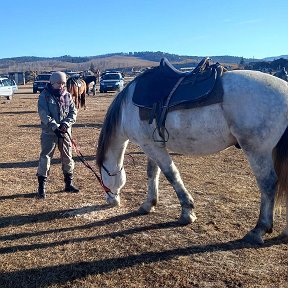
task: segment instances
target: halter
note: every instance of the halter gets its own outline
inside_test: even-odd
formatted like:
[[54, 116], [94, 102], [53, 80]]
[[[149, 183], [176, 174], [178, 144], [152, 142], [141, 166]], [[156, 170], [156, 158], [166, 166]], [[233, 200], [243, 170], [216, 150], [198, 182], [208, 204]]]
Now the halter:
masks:
[[102, 163], [102, 167], [106, 173], [110, 176], [116, 176], [117, 175], [122, 171], [123, 167], [123, 165], [121, 168], [118, 172], [114, 173], [109, 172], [109, 171]]
[[[100, 184], [103, 188], [107, 195], [110, 196], [110, 194], [114, 195], [114, 196], [118, 195], [112, 192], [111, 191], [103, 182], [101, 171], [100, 169], [100, 177], [101, 177], [99, 181], [98, 176], [97, 178]], [[111, 176], [116, 176], [122, 171], [123, 167], [123, 165], [120, 170], [115, 173], [110, 173], [108, 169], [102, 164], [102, 167], [104, 170], [108, 175], [108, 176], [113, 177]]]

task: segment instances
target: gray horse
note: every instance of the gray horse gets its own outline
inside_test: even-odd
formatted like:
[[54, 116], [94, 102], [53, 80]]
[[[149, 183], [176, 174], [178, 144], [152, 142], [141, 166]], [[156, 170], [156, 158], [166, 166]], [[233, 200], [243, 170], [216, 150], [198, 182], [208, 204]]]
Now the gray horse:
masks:
[[[205, 106], [168, 111], [166, 121], [166, 129], [170, 135], [165, 144], [155, 141], [152, 136], [157, 128], [155, 120], [149, 122], [141, 117], [140, 108], [133, 104], [133, 95], [139, 91], [135, 88], [145, 77], [138, 76], [118, 94], [110, 106], [103, 124], [98, 143], [96, 158], [100, 171], [103, 183], [109, 190], [106, 200], [112, 205], [120, 205], [120, 191], [126, 181], [126, 176], [123, 164], [125, 150], [129, 141], [137, 143], [148, 157], [147, 173], [148, 177], [148, 193], [147, 198], [138, 211], [144, 214], [148, 213], [154, 209], [158, 201], [158, 186], [160, 170], [164, 174], [174, 189], [179, 199], [182, 210], [179, 220], [181, 224], [189, 224], [196, 220], [194, 209], [194, 200], [185, 187], [178, 170], [170, 156], [169, 151], [177, 152], [181, 154], [200, 155], [216, 153], [238, 143], [245, 154], [256, 178], [261, 195], [260, 213], [256, 226], [244, 237], [247, 242], [262, 244], [265, 233], [271, 233], [273, 226], [273, 215], [275, 200], [279, 197], [284, 199], [288, 208], [288, 85], [281, 80], [271, 75], [256, 71], [240, 70], [225, 72], [221, 79], [224, 94], [222, 102]], [[283, 237], [288, 237], [288, 211], [286, 210], [287, 224], [283, 232]]]

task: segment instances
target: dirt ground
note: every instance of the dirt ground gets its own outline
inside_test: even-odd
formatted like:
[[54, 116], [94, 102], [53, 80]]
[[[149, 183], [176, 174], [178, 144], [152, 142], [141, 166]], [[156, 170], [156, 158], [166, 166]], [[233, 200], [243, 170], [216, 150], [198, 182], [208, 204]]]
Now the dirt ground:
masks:
[[[241, 241], [242, 237], [256, 224], [259, 208], [259, 195], [254, 178], [241, 150], [232, 147], [218, 154], [202, 157], [172, 156], [180, 171], [185, 184], [195, 199], [198, 220], [189, 226], [180, 226], [176, 223], [180, 213], [180, 207], [177, 197], [166, 179], [161, 175], [159, 204], [154, 213], [140, 217], [136, 212], [146, 196], [146, 158], [135, 144], [129, 144], [124, 163], [128, 181], [122, 192], [122, 207], [110, 209], [105, 202], [105, 195], [92, 173], [76, 157], [75, 182], [81, 189], [81, 194], [63, 193], [63, 181], [58, 150], [55, 155], [48, 184], [46, 201], [35, 198], [37, 183], [35, 175], [38, 163], [40, 130], [37, 103], [38, 94], [32, 94], [32, 87], [20, 87], [12, 102], [0, 98], [0, 141], [1, 145], [0, 168], [0, 288], [34, 287], [161, 287], [288, 287], [288, 246], [276, 238], [285, 226], [284, 216], [276, 215], [273, 234], [266, 236], [264, 246], [254, 247]], [[95, 156], [96, 144], [106, 110], [115, 93], [87, 97], [87, 110], [79, 110], [77, 123], [74, 127], [73, 136], [91, 166], [95, 167]]]

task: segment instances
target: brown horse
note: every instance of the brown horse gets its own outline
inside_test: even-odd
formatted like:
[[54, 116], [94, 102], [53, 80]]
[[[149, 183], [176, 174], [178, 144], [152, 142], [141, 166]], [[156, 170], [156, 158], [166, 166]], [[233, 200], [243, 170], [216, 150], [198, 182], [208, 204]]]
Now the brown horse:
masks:
[[86, 108], [86, 98], [85, 100], [86, 95], [86, 91], [87, 89], [86, 84], [84, 80], [76, 77], [70, 77], [67, 81], [67, 90], [71, 95], [74, 101], [75, 105], [77, 109], [84, 107], [85, 110]]

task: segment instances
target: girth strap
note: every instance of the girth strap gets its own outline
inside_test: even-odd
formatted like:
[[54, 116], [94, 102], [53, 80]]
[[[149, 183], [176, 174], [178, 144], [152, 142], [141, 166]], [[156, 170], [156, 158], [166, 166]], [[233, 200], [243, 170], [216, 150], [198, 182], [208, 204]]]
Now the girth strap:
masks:
[[180, 84], [185, 77], [181, 77], [177, 82], [169, 94], [166, 100], [164, 105], [163, 105], [159, 120], [156, 124], [157, 124], [157, 127], [159, 135], [162, 139], [161, 142], [165, 142], [164, 143], [168, 141], [169, 136], [169, 134], [167, 139], [165, 139], [165, 122], [169, 106], [170, 101], [173, 94]]

